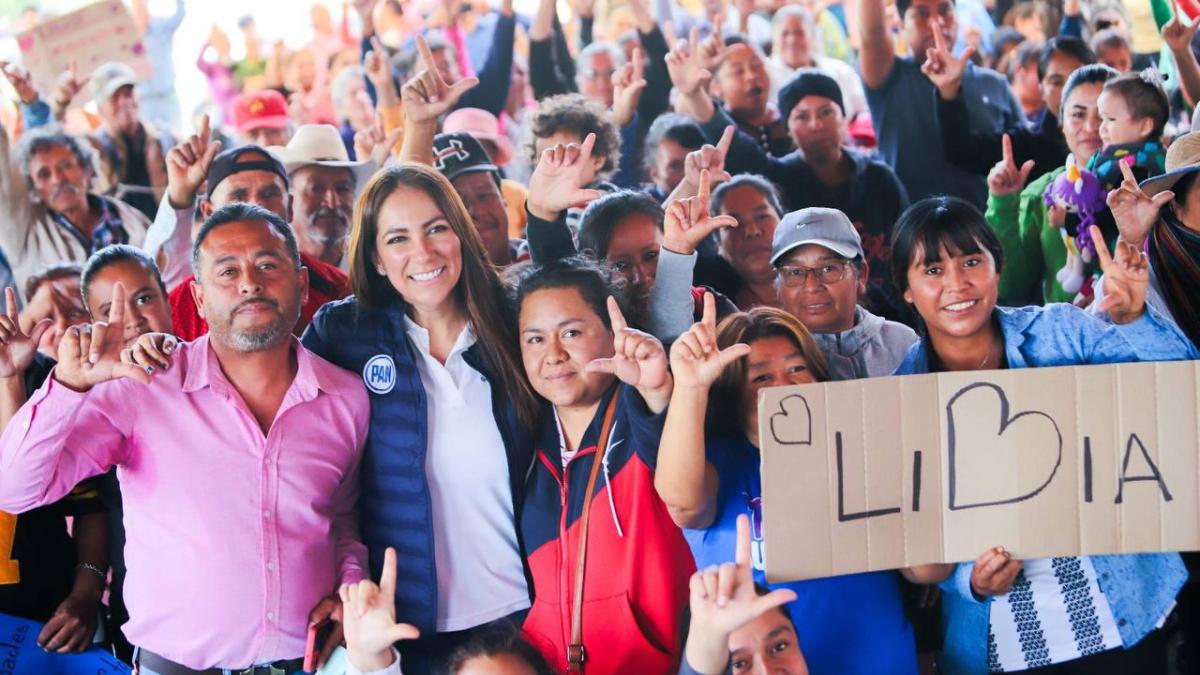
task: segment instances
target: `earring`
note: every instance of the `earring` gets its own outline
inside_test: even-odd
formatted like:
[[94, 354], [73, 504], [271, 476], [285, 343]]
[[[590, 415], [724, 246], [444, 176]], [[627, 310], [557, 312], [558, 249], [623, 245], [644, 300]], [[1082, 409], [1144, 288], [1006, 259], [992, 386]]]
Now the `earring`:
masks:
[[386, 276], [386, 270], [381, 266], [377, 266], [376, 271], [377, 269], [377, 273], [381, 276]]

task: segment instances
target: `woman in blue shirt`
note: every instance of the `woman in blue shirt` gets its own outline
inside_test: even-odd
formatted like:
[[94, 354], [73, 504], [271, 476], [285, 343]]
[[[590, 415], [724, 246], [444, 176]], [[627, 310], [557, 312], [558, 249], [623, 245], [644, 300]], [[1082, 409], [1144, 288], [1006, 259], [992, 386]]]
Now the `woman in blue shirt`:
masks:
[[[1195, 358], [1197, 351], [1175, 325], [1145, 304], [1149, 264], [1139, 249], [1122, 242], [1113, 258], [1100, 235], [1094, 234], [1104, 274], [1105, 297], [1100, 308], [1112, 319], [1107, 322], [1066, 303], [1016, 309], [996, 307], [1003, 256], [999, 241], [979, 211], [962, 200], [937, 196], [914, 204], [899, 220], [892, 234], [893, 281], [923, 320], [924, 338], [913, 347], [895, 374], [1078, 365]], [[1020, 561], [999, 548], [986, 551], [976, 562], [942, 566], [946, 636], [941, 666], [946, 673], [1015, 672], [1038, 668], [1037, 673], [1161, 673], [1166, 671], [1166, 642], [1157, 627], [1168, 616], [1187, 573], [1177, 553], [1073, 557]]]
[[[761, 388], [824, 381], [830, 377], [822, 352], [803, 325], [788, 313], [772, 308], [758, 308], [729, 316], [717, 326], [714, 298], [705, 296], [703, 319], [675, 342], [670, 353], [675, 382], [659, 452], [655, 486], [674, 519], [684, 530], [699, 569], [724, 563], [734, 546], [738, 514], [747, 514], [752, 524], [751, 560], [756, 581], [765, 584], [761, 511], [761, 485], [756, 396]], [[779, 584], [795, 591], [798, 599], [788, 605], [802, 652], [812, 674], [917, 674], [913, 629], [903, 611], [899, 574], [887, 571]]]

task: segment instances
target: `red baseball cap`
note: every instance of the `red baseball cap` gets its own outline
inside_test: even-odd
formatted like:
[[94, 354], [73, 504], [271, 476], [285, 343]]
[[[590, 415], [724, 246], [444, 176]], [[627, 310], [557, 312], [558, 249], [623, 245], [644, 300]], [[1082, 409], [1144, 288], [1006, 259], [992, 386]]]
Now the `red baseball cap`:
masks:
[[256, 129], [263, 128], [286, 129], [290, 122], [287, 102], [280, 92], [270, 89], [265, 89], [242, 95], [235, 100], [232, 111], [233, 125], [238, 132], [244, 134]]

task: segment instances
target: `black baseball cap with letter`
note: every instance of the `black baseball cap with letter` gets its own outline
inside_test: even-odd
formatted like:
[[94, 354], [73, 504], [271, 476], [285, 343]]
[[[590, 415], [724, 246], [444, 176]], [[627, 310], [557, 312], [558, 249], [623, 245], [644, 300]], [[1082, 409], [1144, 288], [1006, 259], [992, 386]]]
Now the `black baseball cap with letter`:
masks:
[[489, 171], [499, 178], [499, 170], [477, 139], [465, 132], [441, 133], [435, 136], [433, 146], [433, 166], [450, 180], [464, 173], [479, 171]]

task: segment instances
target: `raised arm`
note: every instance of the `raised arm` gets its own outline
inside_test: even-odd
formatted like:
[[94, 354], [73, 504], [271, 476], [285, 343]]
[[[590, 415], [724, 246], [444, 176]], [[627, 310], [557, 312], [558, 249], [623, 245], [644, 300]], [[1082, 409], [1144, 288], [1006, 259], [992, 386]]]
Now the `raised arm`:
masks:
[[749, 353], [749, 345], [737, 344], [719, 350], [716, 339], [716, 304], [713, 294], [705, 294], [702, 319], [673, 343], [671, 350], [671, 364], [675, 379], [671, 405], [668, 411], [660, 444], [655, 477], [655, 488], [668, 509], [674, 522], [682, 528], [700, 529], [710, 526], [714, 520], [719, 481], [716, 470], [705, 458], [705, 419], [711, 388], [725, 367]]
[[25, 380], [26, 373], [37, 357], [38, 346], [43, 335], [53, 324], [50, 318], [42, 319], [27, 332], [21, 329], [15, 288], [7, 287], [5, 291], [5, 312], [0, 318], [0, 430], [5, 429], [27, 399]]
[[464, 108], [478, 108], [486, 110], [497, 117], [501, 116], [507, 102], [513, 61], [516, 20], [511, 0], [501, 0], [500, 14], [496, 22], [487, 59], [478, 74], [479, 85], [464, 94], [457, 107]]
[[887, 25], [884, 0], [861, 0], [859, 9], [861, 38], [862, 44], [860, 54], [860, 70], [864, 83], [868, 88], [876, 89], [882, 86], [891, 72], [896, 59], [894, 42]]
[[8, 131], [0, 121], [0, 214], [8, 220], [0, 230], [0, 248], [9, 261], [18, 260], [25, 254], [29, 232], [36, 220], [35, 212], [37, 208], [31, 198], [25, 181], [20, 170], [13, 161]]
[[715, 69], [725, 54], [719, 31], [715, 29], [712, 35], [704, 41], [700, 40], [698, 27], [692, 27], [688, 39], [679, 39], [666, 58], [670, 78], [678, 92], [676, 107], [678, 112], [691, 116], [702, 124], [712, 119], [716, 111], [716, 107], [708, 91]]
[[[707, 144], [701, 150], [690, 153], [686, 161], [685, 178], [681, 186], [694, 181], [697, 187], [686, 197], [678, 197], [667, 202], [664, 220], [664, 240], [660, 249], [655, 286], [651, 291], [649, 301], [650, 312], [649, 325], [651, 332], [666, 344], [671, 344], [692, 325], [695, 317], [695, 305], [692, 293], [695, 264], [697, 260], [696, 248], [711, 234], [724, 227], [737, 227], [736, 219], [730, 216], [712, 217], [709, 213], [710, 192], [709, 187], [713, 176], [719, 175], [728, 180], [719, 160], [711, 161], [720, 152]], [[710, 163], [713, 168], [699, 168], [702, 162]], [[698, 174], [699, 178], [692, 178], [687, 174]], [[709, 161], [703, 158], [708, 153]]]
[[474, 77], [466, 78], [452, 84], [445, 82], [437, 70], [430, 50], [424, 38], [419, 35], [415, 38], [420, 55], [419, 70], [404, 86], [401, 93], [405, 111], [405, 129], [400, 154], [400, 161], [414, 162], [430, 165], [433, 161], [432, 150], [433, 140], [436, 133], [438, 117], [451, 109], [468, 90], [478, 85], [479, 79]]
[[1176, 0], [1172, 0], [1174, 15], [1162, 28], [1161, 33], [1163, 39], [1169, 48], [1175, 63], [1179, 79], [1179, 86], [1189, 104], [1194, 106], [1200, 99], [1200, 66], [1191, 48], [1192, 41], [1200, 25], [1200, 21], [1194, 21], [1189, 25]]
[[529, 76], [535, 99], [539, 100], [562, 93], [573, 91], [573, 83], [565, 76], [559, 62], [560, 57], [556, 48], [557, 33], [556, 29], [555, 0], [540, 0], [529, 33]]
[[531, 258], [537, 265], [574, 254], [576, 250], [570, 230], [565, 222], [565, 214], [568, 208], [592, 201], [603, 194], [596, 190], [585, 188], [585, 169], [595, 143], [595, 134], [590, 132], [581, 144], [559, 144], [544, 150], [529, 181], [529, 196], [526, 204], [529, 215], [527, 235]]
[[57, 501], [84, 479], [107, 471], [109, 467], [124, 461], [131, 409], [136, 409], [137, 400], [130, 400], [131, 389], [109, 381], [125, 378], [148, 384], [151, 374], [139, 367], [121, 362], [125, 308], [125, 288], [119, 283], [115, 289], [108, 321], [82, 328], [70, 327], [62, 338], [58, 351], [58, 361], [51, 378], [13, 418], [0, 437], [0, 461], [6, 469], [0, 473], [0, 509], [17, 513]]

